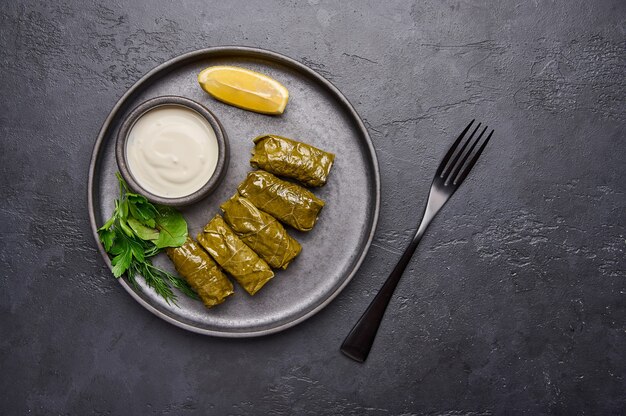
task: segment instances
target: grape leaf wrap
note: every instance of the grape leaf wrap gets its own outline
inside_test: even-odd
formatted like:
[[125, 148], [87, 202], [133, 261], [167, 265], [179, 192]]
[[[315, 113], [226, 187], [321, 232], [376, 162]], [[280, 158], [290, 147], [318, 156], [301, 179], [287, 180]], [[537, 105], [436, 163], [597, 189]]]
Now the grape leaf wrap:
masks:
[[220, 215], [216, 215], [204, 228], [202, 232], [197, 236], [197, 240], [202, 246], [224, 270], [234, 278], [249, 294], [253, 295], [275, 276], [269, 265], [263, 260], [235, 234], [233, 230], [228, 226]]
[[221, 205], [224, 219], [242, 240], [273, 268], [286, 269], [291, 261], [301, 252], [301, 245], [287, 233], [285, 229], [274, 217], [261, 211], [246, 198], [237, 194]]
[[199, 296], [203, 303], [209, 308], [217, 305], [223, 302], [226, 298], [234, 293], [233, 286], [226, 276], [204, 250], [194, 241], [188, 237], [183, 245], [179, 247], [166, 249], [167, 254], [173, 263], [179, 275], [184, 278]]
[[253, 167], [259, 168], [279, 176], [293, 178], [310, 187], [318, 187], [325, 184], [334, 161], [335, 155], [307, 144], [277, 135], [263, 135], [254, 139], [255, 146], [250, 163]]
[[273, 216], [282, 222], [291, 226], [300, 231], [308, 231], [312, 229], [316, 222], [320, 211], [325, 204], [323, 200], [319, 199], [311, 192], [300, 185], [282, 180], [267, 172], [260, 170], [249, 173], [246, 179], [239, 185], [238, 190], [241, 195], [249, 199], [259, 209]]

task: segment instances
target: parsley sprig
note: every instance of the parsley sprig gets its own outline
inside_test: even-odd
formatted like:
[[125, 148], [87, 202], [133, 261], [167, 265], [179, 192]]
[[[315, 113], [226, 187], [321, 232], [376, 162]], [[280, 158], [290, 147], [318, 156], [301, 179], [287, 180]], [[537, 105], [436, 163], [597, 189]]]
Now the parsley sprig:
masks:
[[172, 208], [150, 203], [144, 196], [130, 192], [128, 186], [119, 173], [116, 173], [120, 189], [119, 199], [115, 200], [115, 209], [112, 216], [98, 231], [100, 240], [111, 259], [113, 275], [118, 278], [125, 274], [130, 282], [137, 288], [136, 276], [141, 275], [148, 286], [154, 289], [157, 294], [164, 298], [166, 302], [176, 304], [177, 299], [171, 287], [176, 288], [189, 297], [198, 299], [197, 295], [183, 279], [153, 265], [150, 259], [167, 247], [177, 247], [182, 245], [186, 240], [188, 233], [187, 224], [180, 212]]

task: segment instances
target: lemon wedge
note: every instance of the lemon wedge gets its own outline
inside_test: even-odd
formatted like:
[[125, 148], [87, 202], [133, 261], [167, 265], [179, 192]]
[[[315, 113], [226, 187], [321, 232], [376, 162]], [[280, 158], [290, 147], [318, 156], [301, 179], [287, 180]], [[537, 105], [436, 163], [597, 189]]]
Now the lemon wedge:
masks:
[[274, 79], [260, 73], [240, 67], [230, 66], [214, 66], [204, 69], [198, 76], [198, 81], [203, 90], [215, 98], [225, 103], [244, 109], [260, 113], [276, 115], [283, 113], [288, 101], [289, 95], [288, 90], [280, 83]]

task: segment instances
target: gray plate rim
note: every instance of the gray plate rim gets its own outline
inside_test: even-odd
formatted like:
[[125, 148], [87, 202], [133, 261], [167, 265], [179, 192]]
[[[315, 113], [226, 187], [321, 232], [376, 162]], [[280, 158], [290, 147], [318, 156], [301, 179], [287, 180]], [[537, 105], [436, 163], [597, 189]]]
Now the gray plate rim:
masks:
[[329, 304], [345, 287], [353, 278], [364, 260], [372, 242], [379, 218], [380, 202], [380, 177], [378, 161], [374, 147], [368, 132], [361, 118], [346, 97], [331, 82], [309, 67], [293, 59], [279, 53], [260, 48], [243, 46], [219, 46], [192, 51], [173, 58], [153, 68], [129, 88], [116, 103], [103, 123], [96, 140], [91, 156], [88, 181], [88, 207], [90, 224], [98, 249], [109, 269], [113, 268], [110, 260], [98, 238], [96, 217], [94, 192], [99, 162], [99, 154], [109, 128], [125, 105], [135, 94], [140, 92], [145, 83], [158, 82], [159, 76], [165, 74], [179, 65], [201, 58], [238, 55], [259, 58], [280, 63], [313, 78], [327, 89], [349, 114], [360, 132], [372, 162], [374, 185], [374, 202], [373, 213], [368, 237], [362, 247], [360, 255], [351, 271], [347, 275], [341, 285], [315, 308], [292, 320], [273, 327], [256, 331], [234, 332], [218, 331], [194, 326], [178, 320], [164, 313], [139, 296], [125, 279], [117, 279], [127, 292], [142, 306], [160, 318], [172, 324], [189, 331], [201, 334], [221, 337], [238, 338], [255, 337], [279, 332], [296, 325], [316, 314]]

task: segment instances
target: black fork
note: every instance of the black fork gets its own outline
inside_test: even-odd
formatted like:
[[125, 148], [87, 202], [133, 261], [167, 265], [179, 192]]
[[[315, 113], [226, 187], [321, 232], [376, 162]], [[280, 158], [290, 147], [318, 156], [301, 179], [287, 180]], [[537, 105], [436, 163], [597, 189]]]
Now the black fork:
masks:
[[[494, 131], [492, 130], [485, 139], [481, 141], [487, 129], [486, 125], [479, 133], [481, 122], [476, 126], [467, 138], [467, 134], [475, 120], [472, 120], [463, 131], [451, 147], [439, 165], [432, 183], [423, 218], [410, 244], [372, 302], [348, 335], [341, 346], [341, 351], [349, 357], [359, 362], [364, 362], [368, 355], [389, 302], [400, 279], [427, 227], [435, 216], [465, 179], [476, 162], [490, 139]], [[479, 142], [483, 143], [478, 147]]]

